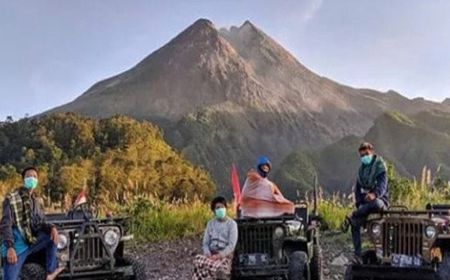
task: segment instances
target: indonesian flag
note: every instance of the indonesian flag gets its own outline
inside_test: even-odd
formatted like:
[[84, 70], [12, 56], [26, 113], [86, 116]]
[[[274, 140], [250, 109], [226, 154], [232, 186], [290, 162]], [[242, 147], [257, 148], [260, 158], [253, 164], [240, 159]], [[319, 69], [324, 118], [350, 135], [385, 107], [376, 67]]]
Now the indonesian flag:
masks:
[[78, 206], [82, 204], [87, 203], [86, 191], [84, 190], [82, 190], [78, 195], [74, 203], [74, 207]]
[[239, 206], [241, 198], [241, 190], [238, 175], [237, 169], [235, 165], [233, 163], [231, 170], [231, 183], [233, 192], [234, 200], [234, 202], [237, 210], [239, 207]]

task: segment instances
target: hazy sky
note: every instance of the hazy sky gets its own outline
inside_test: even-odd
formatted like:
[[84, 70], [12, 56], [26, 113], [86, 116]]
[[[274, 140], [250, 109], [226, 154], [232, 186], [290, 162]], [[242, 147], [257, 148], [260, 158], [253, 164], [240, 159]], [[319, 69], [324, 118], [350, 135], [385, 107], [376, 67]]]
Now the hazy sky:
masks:
[[276, 0], [268, 1], [258, 0], [150, 1], [42, 0], [19, 1], [15, 0], [0, 0], [0, 120], [11, 114], [17, 119], [28, 113], [32, 115], [74, 99], [95, 82], [128, 69], [169, 40], [200, 17], [209, 18], [218, 28], [241, 24], [248, 19], [278, 41], [298, 58], [300, 62], [321, 75], [352, 86], [373, 88], [385, 91], [393, 89], [409, 97], [421, 96], [438, 101], [450, 96], [450, 1], [418, 0], [341, 0]]

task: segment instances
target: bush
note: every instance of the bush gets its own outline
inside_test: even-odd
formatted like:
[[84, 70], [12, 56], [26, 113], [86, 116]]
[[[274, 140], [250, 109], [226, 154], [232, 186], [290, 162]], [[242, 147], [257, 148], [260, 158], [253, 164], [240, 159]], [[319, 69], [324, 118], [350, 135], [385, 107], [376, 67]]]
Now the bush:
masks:
[[126, 205], [116, 208], [119, 212], [132, 217], [133, 222], [132, 229], [138, 240], [152, 241], [171, 240], [198, 235], [202, 233], [208, 220], [212, 218], [212, 214], [207, 203], [203, 202], [199, 199], [195, 199], [191, 201], [185, 200], [180, 200], [168, 202], [151, 197], [146, 198], [140, 197]]

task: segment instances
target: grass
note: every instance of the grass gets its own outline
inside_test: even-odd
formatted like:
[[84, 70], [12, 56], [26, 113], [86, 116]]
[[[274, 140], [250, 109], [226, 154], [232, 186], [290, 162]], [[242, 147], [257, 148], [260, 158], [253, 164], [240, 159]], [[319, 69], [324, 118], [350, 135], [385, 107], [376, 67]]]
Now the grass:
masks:
[[319, 215], [322, 219], [322, 224], [325, 229], [338, 230], [340, 226], [346, 215], [348, 215], [352, 210], [351, 204], [349, 200], [344, 196], [340, 196], [339, 194], [335, 194], [327, 199], [321, 199], [318, 205], [318, 211]]
[[150, 241], [171, 240], [198, 235], [202, 233], [207, 222], [212, 216], [209, 205], [197, 199], [193, 201], [181, 200], [168, 202], [152, 198], [147, 198], [139, 197], [131, 202], [127, 205], [121, 206], [117, 209], [120, 213], [128, 215], [133, 219], [132, 229], [135, 236], [140, 240]]

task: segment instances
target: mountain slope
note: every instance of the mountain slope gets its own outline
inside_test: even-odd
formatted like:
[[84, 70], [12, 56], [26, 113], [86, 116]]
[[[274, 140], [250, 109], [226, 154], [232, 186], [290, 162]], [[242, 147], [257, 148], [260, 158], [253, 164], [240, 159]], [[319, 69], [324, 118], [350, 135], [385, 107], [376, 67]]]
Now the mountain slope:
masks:
[[408, 115], [429, 110], [450, 111], [450, 105], [430, 102], [422, 99], [410, 100], [392, 91], [384, 93], [366, 89], [356, 89], [342, 85], [313, 73], [299, 62], [285, 49], [266, 34], [248, 21], [239, 27], [217, 30], [210, 21], [201, 18], [164, 46], [147, 57], [130, 70], [96, 84], [74, 101], [45, 113], [72, 111], [95, 117], [106, 117], [119, 114], [152, 121], [164, 129], [164, 135], [168, 142], [180, 150], [191, 160], [207, 168], [219, 184], [225, 187], [228, 183], [229, 166], [236, 161], [241, 171], [245, 171], [259, 154], [268, 154], [273, 160], [275, 169], [288, 154], [299, 149], [317, 149], [330, 144], [348, 135], [364, 135], [379, 115], [388, 110], [397, 110]]
[[[360, 164], [357, 152], [357, 148], [363, 139], [374, 144], [377, 152], [389, 162], [393, 164], [399, 173], [410, 178], [419, 178], [424, 167], [429, 168], [434, 176], [438, 176], [445, 181], [450, 180], [450, 136], [448, 128], [450, 116], [448, 113], [424, 112], [408, 117], [396, 112], [387, 112], [376, 119], [374, 124], [364, 137], [350, 136], [346, 137], [310, 155], [308, 163], [301, 160], [290, 162], [286, 159], [283, 163], [282, 169], [288, 169], [292, 166], [312, 165], [318, 173], [320, 182], [329, 191], [340, 191], [349, 193], [355, 181], [355, 177]], [[304, 177], [304, 173], [298, 174], [283, 186], [290, 192], [296, 189], [307, 190], [312, 188], [312, 181], [301, 184], [298, 180]], [[276, 180], [283, 180], [277, 176]]]

